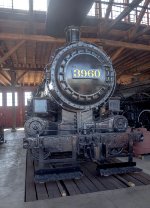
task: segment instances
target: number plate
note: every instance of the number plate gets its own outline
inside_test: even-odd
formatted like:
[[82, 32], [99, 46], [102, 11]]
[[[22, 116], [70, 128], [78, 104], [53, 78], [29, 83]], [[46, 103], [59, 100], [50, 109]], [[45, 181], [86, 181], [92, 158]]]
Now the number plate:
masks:
[[99, 79], [101, 75], [100, 69], [73, 69], [72, 74], [73, 74], [73, 78], [76, 79]]

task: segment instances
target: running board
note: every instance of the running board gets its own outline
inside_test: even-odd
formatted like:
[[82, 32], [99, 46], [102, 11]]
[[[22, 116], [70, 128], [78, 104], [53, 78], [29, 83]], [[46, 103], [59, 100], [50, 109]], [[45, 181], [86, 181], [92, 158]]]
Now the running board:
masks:
[[97, 170], [98, 174], [100, 174], [102, 176], [107, 176], [119, 174], [124, 174], [131, 173], [140, 172], [143, 170], [134, 166], [136, 166], [136, 163], [134, 162], [124, 162], [122, 163], [114, 163], [104, 164], [100, 164], [97, 166]]
[[36, 171], [35, 170], [34, 181], [37, 183], [44, 183], [50, 181], [66, 180], [73, 179], [79, 179], [83, 176], [83, 172], [81, 171], [80, 167], [66, 167], [64, 168], [60, 168], [44, 169], [40, 169]]

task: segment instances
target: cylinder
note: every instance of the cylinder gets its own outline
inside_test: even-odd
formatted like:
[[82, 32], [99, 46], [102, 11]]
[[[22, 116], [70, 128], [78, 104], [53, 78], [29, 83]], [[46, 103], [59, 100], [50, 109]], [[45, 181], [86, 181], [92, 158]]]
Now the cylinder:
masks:
[[74, 42], [79, 42], [80, 40], [80, 31], [79, 27], [75, 26], [70, 26], [66, 28], [66, 40], [67, 44], [76, 43]]
[[126, 118], [124, 116], [120, 115], [115, 115], [117, 116], [113, 116], [108, 118], [104, 120], [99, 123], [96, 123], [96, 128], [99, 130], [97, 131], [104, 132], [124, 132], [126, 131], [128, 126], [128, 122]]

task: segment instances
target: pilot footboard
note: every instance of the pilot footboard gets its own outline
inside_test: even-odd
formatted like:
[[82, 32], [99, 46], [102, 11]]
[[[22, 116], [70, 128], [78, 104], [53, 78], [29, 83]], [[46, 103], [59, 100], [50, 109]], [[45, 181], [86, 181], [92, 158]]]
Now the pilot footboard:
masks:
[[35, 182], [40, 183], [42, 183], [50, 181], [66, 180], [75, 179], [80, 179], [83, 175], [83, 173], [79, 166], [72, 166], [68, 167], [61, 167], [57, 168], [43, 169], [39, 169], [35, 171], [35, 173], [34, 178]]
[[97, 167], [97, 171], [100, 176], [107, 176], [119, 174], [124, 174], [137, 172], [141, 172], [143, 170], [141, 169], [136, 167], [136, 163], [134, 162], [121, 162], [119, 163], [114, 163], [102, 164], [98, 164]]

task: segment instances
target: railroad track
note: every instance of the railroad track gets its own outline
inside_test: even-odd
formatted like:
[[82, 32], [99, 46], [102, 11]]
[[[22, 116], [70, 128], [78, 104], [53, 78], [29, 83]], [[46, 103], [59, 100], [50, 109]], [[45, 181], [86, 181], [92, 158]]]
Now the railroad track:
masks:
[[82, 169], [84, 173], [84, 176], [80, 179], [69, 180], [65, 180], [53, 182], [49, 182], [40, 184], [38, 183], [34, 183], [34, 163], [31, 158], [29, 154], [27, 154], [26, 174], [25, 189], [25, 202], [48, 199], [56, 198], [60, 197], [71, 196], [79, 194], [83, 194], [95, 192], [111, 190], [131, 187], [132, 186], [137, 186], [146, 185], [150, 184], [150, 175], [147, 174], [142, 172], [138, 173], [119, 175], [105, 177], [101, 177], [96, 175], [96, 165], [92, 163], [89, 163], [82, 166]]

